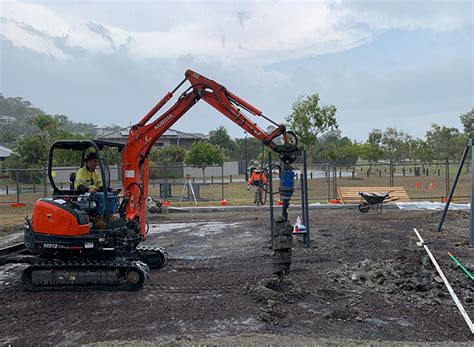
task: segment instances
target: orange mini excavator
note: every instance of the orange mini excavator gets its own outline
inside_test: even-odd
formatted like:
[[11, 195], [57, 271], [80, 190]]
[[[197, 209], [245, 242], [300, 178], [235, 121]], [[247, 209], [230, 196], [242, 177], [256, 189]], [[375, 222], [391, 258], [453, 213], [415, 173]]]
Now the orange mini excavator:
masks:
[[[287, 211], [294, 188], [292, 164], [301, 153], [293, 133], [286, 131], [285, 126], [276, 124], [255, 108], [219, 84], [191, 70], [187, 70], [184, 78], [174, 90], [166, 94], [136, 125], [132, 126], [125, 144], [97, 140], [86, 141], [78, 140], [58, 141], [52, 145], [49, 157], [49, 179], [54, 191], [52, 198], [42, 198], [35, 203], [32, 218], [25, 218], [24, 230], [26, 247], [31, 255], [26, 262], [30, 264], [22, 273], [22, 283], [26, 290], [78, 290], [89, 289], [112, 290], [136, 290], [141, 288], [147, 279], [149, 268], [162, 268], [167, 262], [166, 252], [157, 247], [140, 247], [139, 243], [146, 239], [147, 232], [146, 213], [146, 203], [148, 192], [148, 154], [159, 137], [188, 111], [195, 104], [202, 99], [277, 153], [282, 163], [280, 174], [280, 194], [283, 201], [282, 220], [287, 220]], [[67, 153], [68, 159], [77, 158], [77, 165], [84, 166], [85, 155], [92, 151], [96, 153], [104, 194], [106, 228], [94, 228], [94, 218], [96, 207], [94, 196], [75, 189], [73, 184], [66, 191], [55, 184], [53, 168], [55, 155], [57, 151]], [[111, 147], [121, 152], [122, 164], [123, 194], [118, 194], [110, 188], [110, 173], [105, 157], [100, 153]], [[243, 114], [242, 109], [253, 115], [262, 117], [277, 126], [269, 135]], [[156, 113], [171, 99], [173, 95], [187, 80], [192, 85], [184, 91], [170, 108], [160, 116], [152, 120]], [[119, 217], [112, 217], [110, 198], [118, 200], [116, 213]]]

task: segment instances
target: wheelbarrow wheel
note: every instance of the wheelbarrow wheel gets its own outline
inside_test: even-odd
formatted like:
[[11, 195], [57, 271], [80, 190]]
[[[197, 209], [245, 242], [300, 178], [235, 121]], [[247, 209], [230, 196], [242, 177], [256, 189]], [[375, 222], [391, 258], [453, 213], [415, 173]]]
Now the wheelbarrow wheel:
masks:
[[369, 211], [370, 207], [370, 205], [366, 202], [364, 202], [358, 205], [359, 212], [360, 211], [362, 213], [367, 213]]

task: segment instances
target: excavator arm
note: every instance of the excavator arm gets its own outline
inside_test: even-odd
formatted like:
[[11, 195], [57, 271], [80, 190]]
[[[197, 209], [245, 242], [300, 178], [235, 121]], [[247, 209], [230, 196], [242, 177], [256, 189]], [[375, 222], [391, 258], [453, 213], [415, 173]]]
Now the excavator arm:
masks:
[[[146, 235], [146, 198], [148, 194], [148, 161], [147, 157], [155, 142], [199, 100], [203, 100], [232, 121], [277, 153], [283, 164], [280, 183], [280, 192], [283, 202], [282, 218], [287, 219], [287, 210], [291, 196], [294, 190], [292, 164], [300, 154], [301, 150], [296, 143], [290, 143], [290, 137], [284, 125], [279, 125], [268, 118], [258, 109], [228, 90], [223, 86], [191, 70], [187, 70], [184, 78], [173, 91], [169, 92], [135, 125], [130, 130], [122, 157], [122, 166], [125, 198], [126, 204], [126, 217], [130, 226], [134, 227], [145, 239]], [[242, 108], [252, 115], [263, 117], [277, 127], [269, 135], [241, 112]], [[187, 81], [192, 85], [182, 93], [174, 105], [153, 121], [150, 121], [161, 108], [172, 98], [174, 93]], [[282, 135], [284, 144], [278, 144], [274, 140]]]

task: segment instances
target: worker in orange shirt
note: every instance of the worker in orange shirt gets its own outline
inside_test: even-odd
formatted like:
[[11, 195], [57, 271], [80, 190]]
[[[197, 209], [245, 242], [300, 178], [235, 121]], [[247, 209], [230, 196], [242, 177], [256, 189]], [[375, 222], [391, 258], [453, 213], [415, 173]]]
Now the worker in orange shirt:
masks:
[[[263, 193], [260, 189], [262, 187], [268, 184], [268, 180], [264, 173], [262, 175], [262, 171], [260, 166], [257, 166], [253, 172], [252, 172], [248, 181], [248, 185], [247, 190], [248, 190], [252, 187], [255, 193], [255, 197], [254, 202], [258, 205], [260, 205], [261, 201], [262, 201], [261, 196]], [[259, 189], [260, 193], [259, 195]]]

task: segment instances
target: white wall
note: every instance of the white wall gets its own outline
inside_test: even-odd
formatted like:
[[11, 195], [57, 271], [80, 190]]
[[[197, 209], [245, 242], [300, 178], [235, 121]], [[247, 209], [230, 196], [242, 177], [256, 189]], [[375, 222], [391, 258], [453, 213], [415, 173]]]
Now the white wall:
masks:
[[[224, 176], [234, 175], [234, 176], [238, 175], [238, 161], [233, 161], [231, 162], [224, 162]], [[186, 166], [183, 169], [185, 177], [189, 173], [193, 177], [203, 177], [203, 173], [201, 168], [198, 168]], [[222, 173], [222, 169], [219, 165], [218, 167], [212, 166], [214, 167], [207, 167], [205, 170], [205, 177], [217, 176], [221, 177]]]

